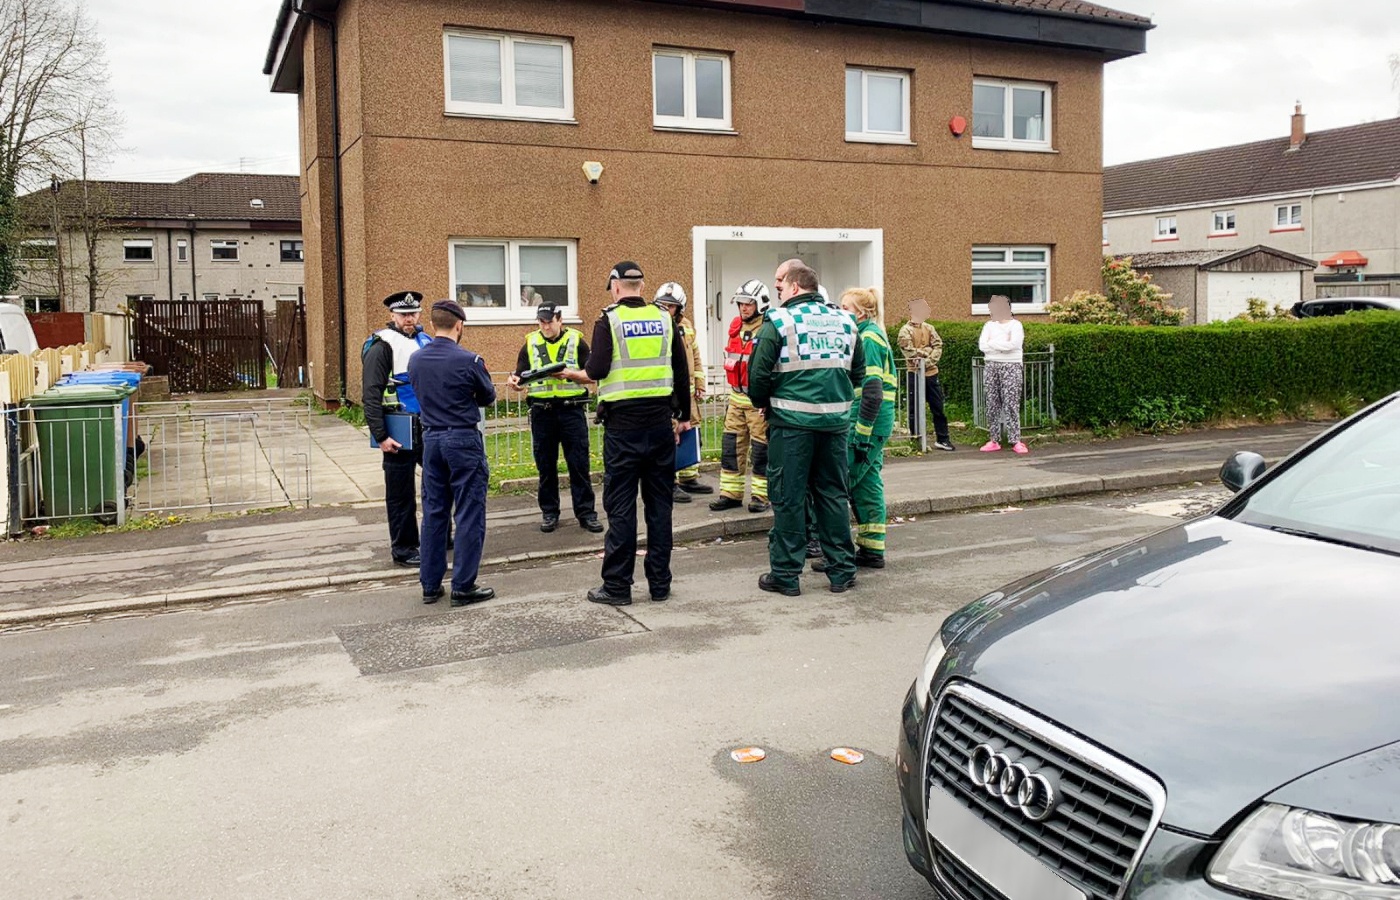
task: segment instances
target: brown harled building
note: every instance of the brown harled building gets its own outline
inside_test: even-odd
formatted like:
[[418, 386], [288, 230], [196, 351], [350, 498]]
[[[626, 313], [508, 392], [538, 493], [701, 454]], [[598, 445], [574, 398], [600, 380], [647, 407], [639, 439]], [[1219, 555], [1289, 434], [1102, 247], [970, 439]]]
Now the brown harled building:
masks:
[[1073, 0], [296, 0], [284, 0], [264, 67], [274, 91], [299, 94], [305, 270], [314, 389], [325, 400], [345, 389], [358, 400], [358, 347], [384, 317], [379, 298], [403, 288], [458, 298], [469, 311], [469, 341], [496, 369], [508, 369], [539, 302], [564, 303], [570, 320], [591, 322], [605, 302], [606, 272], [621, 258], [639, 261], [651, 287], [677, 280], [687, 290], [708, 363], [718, 360], [735, 288], [751, 276], [770, 281], [777, 262], [796, 254], [813, 263], [831, 293], [853, 284], [882, 286], [894, 319], [913, 296], [926, 296], [940, 318], [977, 316], [991, 293], [1008, 293], [1027, 314], [1062, 294], [1098, 285], [1101, 255], [1103, 66], [1144, 50], [1149, 20]]

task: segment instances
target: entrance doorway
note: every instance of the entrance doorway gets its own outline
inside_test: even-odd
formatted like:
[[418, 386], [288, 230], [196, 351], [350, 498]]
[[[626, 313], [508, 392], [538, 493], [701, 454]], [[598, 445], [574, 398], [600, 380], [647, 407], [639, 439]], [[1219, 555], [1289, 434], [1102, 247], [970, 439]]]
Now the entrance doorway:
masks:
[[693, 229], [695, 303], [692, 311], [704, 362], [712, 371], [721, 364], [730, 323], [737, 311], [730, 299], [738, 286], [755, 277], [769, 286], [771, 295], [774, 270], [782, 261], [798, 257], [817, 271], [819, 280], [834, 300], [849, 286], [873, 286], [883, 291], [883, 231], [879, 229], [813, 229], [731, 226], [718, 227], [700, 226]]

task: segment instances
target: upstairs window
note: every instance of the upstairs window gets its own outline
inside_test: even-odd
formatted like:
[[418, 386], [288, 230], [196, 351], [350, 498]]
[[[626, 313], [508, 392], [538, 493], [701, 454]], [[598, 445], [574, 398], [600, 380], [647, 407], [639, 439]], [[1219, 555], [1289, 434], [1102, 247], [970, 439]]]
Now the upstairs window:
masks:
[[727, 55], [675, 49], [657, 49], [653, 56], [654, 125], [658, 127], [713, 130], [731, 130], [732, 124], [730, 93], [730, 60]]
[[50, 238], [46, 239], [32, 239], [21, 241], [19, 259], [23, 261], [54, 261], [57, 257], [57, 245], [55, 239]]
[[1155, 234], [1154, 240], [1175, 240], [1177, 237], [1177, 221], [1175, 216], [1170, 217], [1159, 217], [1156, 219]]
[[1232, 234], [1236, 232], [1236, 215], [1235, 210], [1219, 210], [1212, 213], [1212, 235]]
[[176, 260], [183, 263], [188, 261], [188, 240], [181, 239], [176, 241]]
[[1052, 90], [1050, 85], [985, 79], [975, 79], [973, 87], [973, 146], [977, 148], [1042, 151], [1052, 150]]
[[466, 32], [450, 32], [444, 35], [446, 98], [446, 113], [473, 116], [557, 120], [573, 120], [572, 43], [563, 39]]
[[910, 76], [908, 72], [846, 68], [846, 140], [857, 142], [910, 143]]
[[1302, 226], [1302, 204], [1284, 204], [1276, 206], [1276, 218], [1274, 230], [1300, 230]]
[[282, 240], [280, 243], [280, 261], [284, 263], [298, 263], [304, 260], [303, 240]]
[[123, 241], [123, 259], [127, 262], [154, 262], [154, 241], [150, 239], [130, 239]]
[[239, 261], [239, 242], [235, 240], [211, 240], [212, 261]]

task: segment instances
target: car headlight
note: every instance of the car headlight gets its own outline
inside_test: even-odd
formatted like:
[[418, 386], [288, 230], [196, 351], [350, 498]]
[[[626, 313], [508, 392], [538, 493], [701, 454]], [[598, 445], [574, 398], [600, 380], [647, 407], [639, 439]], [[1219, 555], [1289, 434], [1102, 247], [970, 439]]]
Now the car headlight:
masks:
[[1258, 810], [1236, 829], [1210, 864], [1209, 879], [1220, 885], [1265, 897], [1295, 900], [1392, 900], [1400, 897], [1400, 825], [1355, 821], [1270, 803]]
[[932, 683], [937, 673], [938, 668], [945, 656], [946, 651], [939, 634], [934, 637], [928, 648], [920, 671], [914, 685], [915, 699], [921, 709], [926, 709]]

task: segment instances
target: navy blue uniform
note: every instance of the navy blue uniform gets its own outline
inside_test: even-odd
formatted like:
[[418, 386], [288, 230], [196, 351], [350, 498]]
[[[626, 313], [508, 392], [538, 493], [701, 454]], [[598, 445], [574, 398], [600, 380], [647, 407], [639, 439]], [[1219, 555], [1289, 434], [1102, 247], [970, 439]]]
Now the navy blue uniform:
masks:
[[495, 390], [482, 357], [440, 336], [410, 358], [408, 376], [419, 403], [424, 440], [421, 554], [420, 581], [426, 594], [439, 589], [446, 569], [446, 551], [449, 517], [455, 521], [455, 533], [452, 589], [455, 593], [474, 590], [487, 528], [485, 519], [488, 470], [480, 424], [482, 406], [495, 402]]

